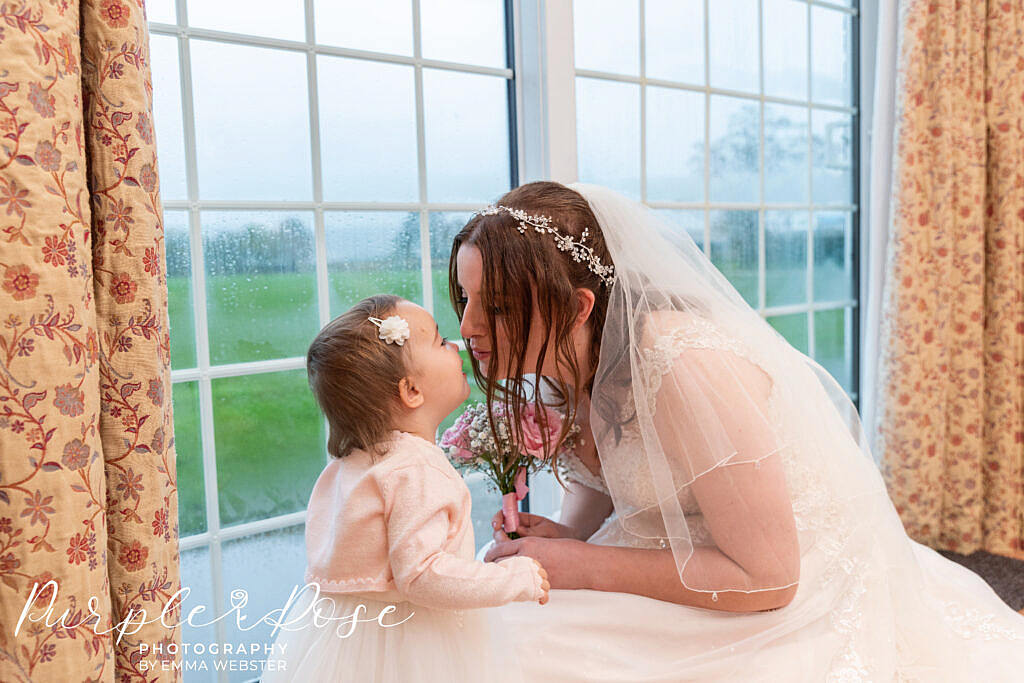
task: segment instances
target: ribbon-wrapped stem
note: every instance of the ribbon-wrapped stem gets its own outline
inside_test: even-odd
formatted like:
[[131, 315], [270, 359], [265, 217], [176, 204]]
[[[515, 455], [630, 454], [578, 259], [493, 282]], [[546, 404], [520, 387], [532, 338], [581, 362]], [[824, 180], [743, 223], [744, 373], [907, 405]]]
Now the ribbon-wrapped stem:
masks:
[[526, 481], [527, 470], [524, 466], [520, 466], [517, 471], [513, 491], [505, 492], [502, 498], [503, 526], [510, 540], [521, 537], [517, 532], [519, 525], [519, 517], [518, 502], [524, 498], [529, 490]]

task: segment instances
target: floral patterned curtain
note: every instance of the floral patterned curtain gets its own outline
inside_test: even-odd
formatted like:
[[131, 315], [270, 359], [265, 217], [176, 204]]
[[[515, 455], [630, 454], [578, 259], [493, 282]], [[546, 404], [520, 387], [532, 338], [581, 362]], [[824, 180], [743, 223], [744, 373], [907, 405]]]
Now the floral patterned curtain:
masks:
[[[170, 384], [168, 320], [162, 214], [152, 119], [152, 98], [147, 29], [141, 0], [0, 0], [0, 356], [0, 681], [85, 681], [180, 680], [180, 654], [166, 654], [172, 642], [180, 653], [181, 629], [164, 627], [157, 617], [180, 586], [177, 513], [178, 506]], [[52, 579], [58, 587], [38, 593], [33, 608], [22, 618], [34, 586]], [[181, 620], [181, 610], [173, 604], [164, 620], [172, 626]], [[123, 636], [115, 629], [124, 619], [132, 619]], [[40, 618], [53, 599], [53, 607], [47, 621]], [[92, 596], [99, 624], [88, 608]], [[143, 610], [151, 623], [139, 628]], [[150, 654], [161, 643], [165, 654]]]
[[981, 549], [1006, 555], [1024, 550], [1024, 2], [910, 1], [902, 6], [893, 215], [881, 349], [879, 439], [889, 491], [910, 536], [932, 547], [966, 553]]

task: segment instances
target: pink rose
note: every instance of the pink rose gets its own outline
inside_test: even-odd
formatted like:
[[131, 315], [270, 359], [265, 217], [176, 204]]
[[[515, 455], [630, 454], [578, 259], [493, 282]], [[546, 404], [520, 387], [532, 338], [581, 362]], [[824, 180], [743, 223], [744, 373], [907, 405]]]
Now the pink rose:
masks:
[[[544, 407], [540, 410], [532, 402], [525, 406], [522, 414], [523, 448], [528, 455], [545, 460], [546, 456], [544, 449], [544, 433], [546, 432], [550, 447], [554, 447], [561, 431], [562, 419], [560, 414], [552, 408]], [[539, 423], [540, 411], [546, 416], [546, 427], [542, 428]]]

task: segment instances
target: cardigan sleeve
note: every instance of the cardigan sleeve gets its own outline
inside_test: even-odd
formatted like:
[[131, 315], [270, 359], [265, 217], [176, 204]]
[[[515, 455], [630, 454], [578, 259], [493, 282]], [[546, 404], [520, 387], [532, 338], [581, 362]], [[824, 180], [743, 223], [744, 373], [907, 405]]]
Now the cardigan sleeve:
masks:
[[470, 512], [465, 502], [465, 483], [426, 463], [412, 463], [390, 472], [382, 482], [384, 497], [390, 563], [396, 587], [412, 602], [435, 608], [454, 609], [493, 607], [516, 601], [538, 600], [543, 596], [542, 580], [537, 563], [528, 556], [514, 556], [498, 563], [485, 563], [474, 559], [461, 557], [444, 549], [455, 530], [453, 525]]

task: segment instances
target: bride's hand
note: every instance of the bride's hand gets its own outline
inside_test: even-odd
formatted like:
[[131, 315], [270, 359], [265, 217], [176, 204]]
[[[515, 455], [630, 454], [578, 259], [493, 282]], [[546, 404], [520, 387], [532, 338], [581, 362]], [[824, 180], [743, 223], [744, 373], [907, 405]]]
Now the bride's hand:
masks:
[[[519, 512], [519, 525], [516, 531], [520, 537], [569, 538], [576, 538], [574, 530], [567, 526], [553, 521], [543, 516], [523, 512]], [[503, 513], [499, 510], [492, 519], [493, 539], [497, 543], [511, 540], [503, 528]]]
[[562, 538], [525, 537], [497, 543], [489, 549], [484, 558], [484, 562], [492, 562], [516, 555], [530, 557], [539, 562], [547, 574], [547, 581], [551, 589], [574, 589], [587, 587], [586, 564], [584, 555], [588, 543], [574, 539]]

